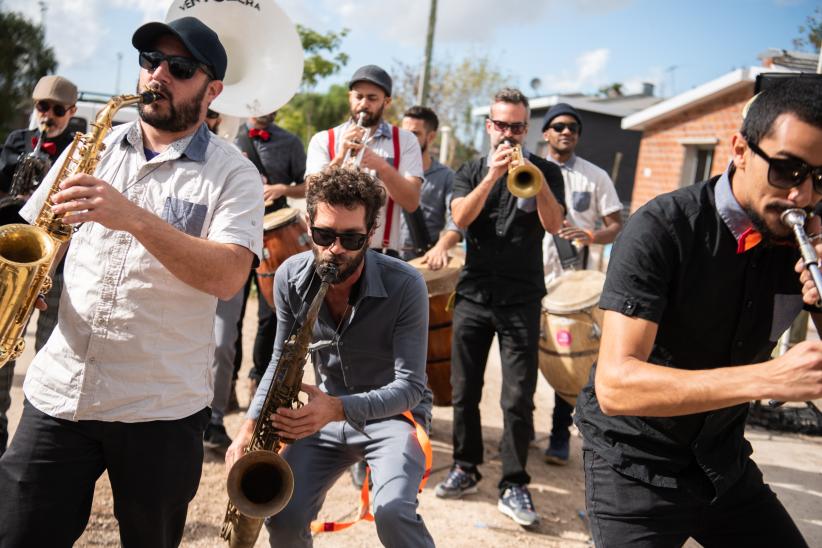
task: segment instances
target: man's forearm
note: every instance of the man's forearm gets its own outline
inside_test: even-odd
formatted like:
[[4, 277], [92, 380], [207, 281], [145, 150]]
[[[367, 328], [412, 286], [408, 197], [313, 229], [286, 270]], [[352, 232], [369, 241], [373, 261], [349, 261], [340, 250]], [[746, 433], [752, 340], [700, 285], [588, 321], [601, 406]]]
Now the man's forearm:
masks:
[[459, 232], [452, 230], [446, 230], [440, 237], [436, 243], [434, 247], [436, 247], [446, 251], [454, 247], [461, 239], [461, 235]]
[[390, 165], [386, 163], [379, 169], [377, 176], [383, 183], [389, 196], [401, 207], [407, 211], [413, 211], [418, 209], [422, 183], [418, 178], [408, 178], [404, 177], [395, 169]]
[[559, 204], [548, 186], [543, 180], [543, 184], [536, 198], [538, 216], [543, 227], [546, 231], [552, 234], [556, 233], [562, 227], [563, 215], [562, 207]]
[[466, 229], [478, 216], [484, 206], [488, 196], [493, 188], [496, 181], [486, 177], [467, 195], [463, 197], [454, 199], [451, 204], [452, 221], [461, 229]]
[[172, 226], [152, 213], [140, 208], [129, 231], [162, 265], [183, 282], [199, 290], [225, 300], [234, 296], [244, 284], [249, 272], [253, 255], [251, 251], [238, 245], [219, 243], [188, 235]]

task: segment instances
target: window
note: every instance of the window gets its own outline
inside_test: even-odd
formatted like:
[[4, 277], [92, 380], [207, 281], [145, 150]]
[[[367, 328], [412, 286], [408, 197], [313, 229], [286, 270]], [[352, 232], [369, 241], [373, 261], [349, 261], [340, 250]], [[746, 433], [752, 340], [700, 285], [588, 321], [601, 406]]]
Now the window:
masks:
[[685, 153], [681, 173], [681, 177], [680, 186], [688, 186], [706, 180], [710, 177], [712, 168], [714, 152], [718, 139], [714, 138], [707, 138], [705, 139], [691, 139], [678, 141], [685, 147]]

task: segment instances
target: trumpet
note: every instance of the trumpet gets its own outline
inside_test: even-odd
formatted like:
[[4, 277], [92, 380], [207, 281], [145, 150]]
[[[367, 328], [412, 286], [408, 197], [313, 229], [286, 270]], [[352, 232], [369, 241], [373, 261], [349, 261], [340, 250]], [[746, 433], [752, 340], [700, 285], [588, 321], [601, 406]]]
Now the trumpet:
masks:
[[348, 150], [342, 164], [343, 167], [358, 169], [362, 160], [366, 146], [371, 138], [371, 130], [365, 127], [363, 123], [366, 115], [366, 112], [360, 112], [357, 120], [356, 127], [365, 130], [365, 137], [362, 142], [362, 146], [358, 152], [354, 153], [352, 148]]
[[519, 198], [526, 199], [536, 196], [539, 192], [542, 186], [542, 176], [540, 171], [534, 166], [524, 162], [521, 145], [505, 140], [509, 143], [513, 145], [510, 162], [508, 167], [507, 186], [510, 193]]

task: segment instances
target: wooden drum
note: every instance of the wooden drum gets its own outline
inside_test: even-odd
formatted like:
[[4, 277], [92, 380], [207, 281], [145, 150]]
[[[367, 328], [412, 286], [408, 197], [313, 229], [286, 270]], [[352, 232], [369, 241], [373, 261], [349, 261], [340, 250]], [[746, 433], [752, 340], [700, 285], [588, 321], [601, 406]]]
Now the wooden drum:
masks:
[[293, 255], [310, 249], [310, 238], [305, 224], [298, 209], [283, 208], [264, 215], [264, 231], [262, 259], [256, 271], [258, 285], [264, 298], [269, 305], [274, 308], [273, 284], [275, 271], [287, 258]]
[[577, 396], [587, 381], [592, 366], [597, 357], [603, 312], [597, 306], [606, 276], [599, 271], [583, 270], [567, 272], [547, 285], [547, 293], [542, 302], [542, 327], [539, 345], [539, 368], [546, 379], [560, 396], [574, 406]]
[[451, 365], [452, 309], [449, 305], [455, 290], [460, 270], [463, 263], [461, 258], [453, 257], [444, 268], [434, 271], [430, 270], [427, 265], [421, 264], [421, 257], [408, 262], [423, 275], [429, 294], [429, 327], [426, 371], [429, 387], [432, 391], [434, 405], [443, 406], [451, 405], [452, 397], [452, 389], [450, 381]]

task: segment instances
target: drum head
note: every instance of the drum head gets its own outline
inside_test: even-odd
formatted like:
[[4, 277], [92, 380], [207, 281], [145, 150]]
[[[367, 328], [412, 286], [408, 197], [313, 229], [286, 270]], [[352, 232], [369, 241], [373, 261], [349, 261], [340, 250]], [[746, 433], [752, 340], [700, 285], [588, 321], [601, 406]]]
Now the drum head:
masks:
[[455, 290], [460, 271], [463, 265], [463, 259], [460, 257], [450, 257], [448, 264], [441, 269], [435, 271], [430, 269], [426, 264], [422, 264], [422, 257], [407, 261], [422, 274], [428, 290], [429, 296], [439, 295], [453, 292]]
[[299, 214], [299, 210], [292, 208], [282, 208], [264, 216], [264, 230], [267, 231], [275, 229], [294, 221], [294, 220]]
[[605, 274], [599, 271], [584, 270], [567, 272], [547, 285], [547, 294], [542, 301], [542, 306], [549, 314], [571, 314], [595, 306], [598, 302], [605, 282]]

